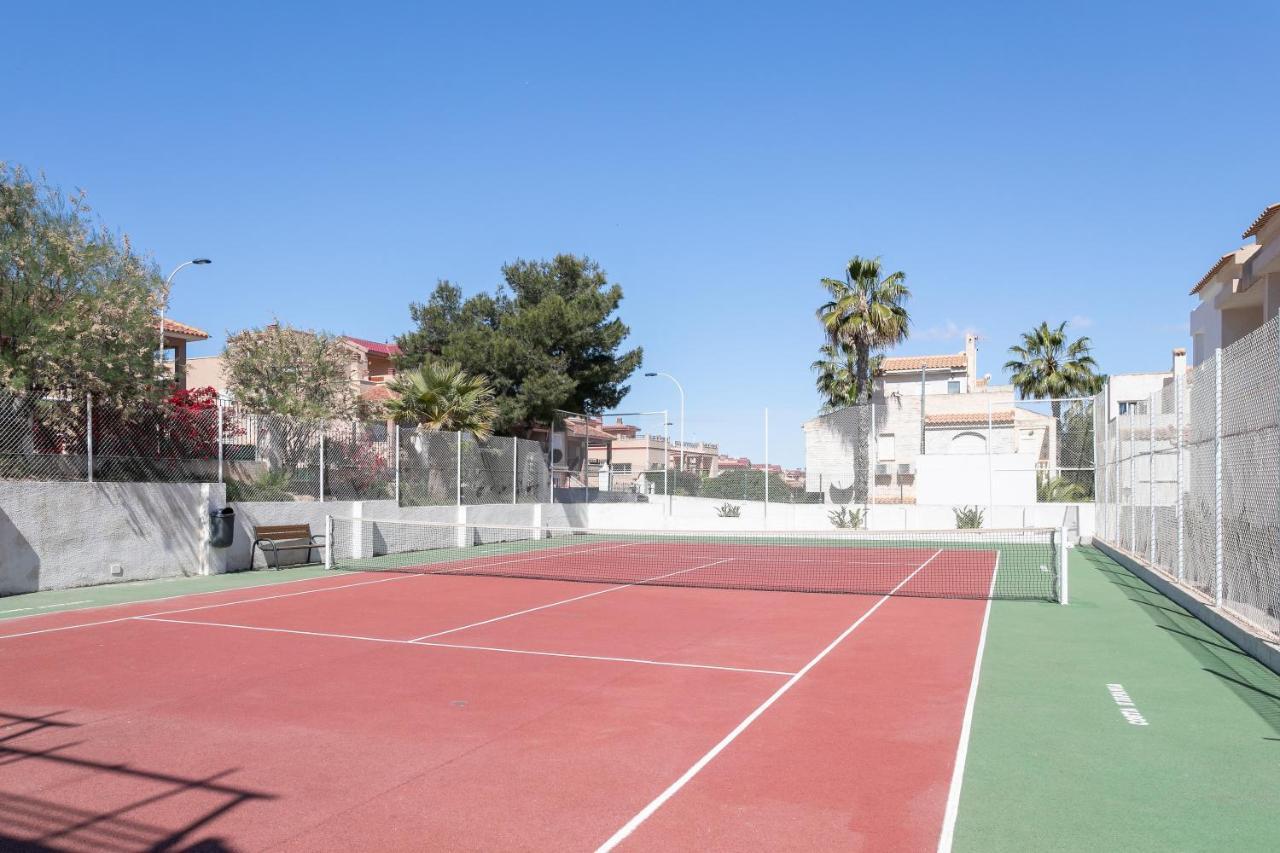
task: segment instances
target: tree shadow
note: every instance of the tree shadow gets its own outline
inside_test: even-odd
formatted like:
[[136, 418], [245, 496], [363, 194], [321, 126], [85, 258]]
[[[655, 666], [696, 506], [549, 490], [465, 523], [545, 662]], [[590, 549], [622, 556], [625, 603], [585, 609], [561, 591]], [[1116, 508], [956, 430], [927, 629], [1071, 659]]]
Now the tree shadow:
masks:
[[[21, 741], [79, 728], [79, 724], [64, 719], [66, 711], [30, 716], [0, 712], [0, 771], [21, 764], [17, 771], [31, 773], [56, 767], [69, 768], [88, 773], [103, 792], [102, 801], [112, 805], [96, 809], [49, 799], [50, 790], [39, 791], [42, 796], [0, 790], [0, 851], [47, 851], [72, 849], [91, 849], [111, 853], [127, 851], [187, 851], [203, 853], [228, 853], [235, 849], [219, 836], [194, 837], [216, 820], [248, 802], [276, 799], [272, 794], [234, 786], [223, 781], [239, 768], [230, 768], [200, 777], [190, 777], [118, 763], [110, 763], [68, 754], [85, 741], [67, 741], [40, 747], [22, 745]], [[162, 804], [165, 815], [176, 816], [176, 825], [157, 825], [140, 816], [141, 810]], [[129, 790], [129, 800], [122, 802], [116, 794]]]
[[[1280, 736], [1280, 676], [1275, 673], [1142, 580], [1098, 551], [1083, 549], [1077, 551], [1090, 565], [1121, 591], [1149, 617], [1156, 627], [1168, 633], [1199, 662], [1204, 670], [1233, 692], [1275, 732]], [[1280, 738], [1263, 738], [1280, 742]]]

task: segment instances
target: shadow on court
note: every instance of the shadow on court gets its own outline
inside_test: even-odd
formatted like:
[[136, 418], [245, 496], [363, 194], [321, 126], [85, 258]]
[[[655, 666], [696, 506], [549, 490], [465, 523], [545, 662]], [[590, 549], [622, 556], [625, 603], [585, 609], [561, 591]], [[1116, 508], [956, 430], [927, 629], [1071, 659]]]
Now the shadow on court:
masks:
[[[234, 849], [218, 837], [193, 838], [207, 825], [249, 801], [276, 799], [273, 795], [233, 786], [219, 781], [235, 772], [234, 768], [195, 778], [73, 756], [72, 751], [86, 742], [73, 739], [79, 724], [65, 719], [66, 711], [27, 717], [0, 711], [0, 774], [16, 773], [20, 779], [42, 771], [72, 770], [89, 773], [99, 799], [110, 804], [94, 809], [42, 797], [0, 790], [0, 851], [63, 851], [67, 850], [122, 851], [189, 851], [193, 853], [228, 853]], [[153, 824], [139, 814], [142, 809], [163, 810], [166, 815], [181, 814], [177, 826]], [[32, 740], [44, 741], [63, 733], [68, 739], [52, 745], [33, 745]]]
[[[1120, 590], [1150, 618], [1156, 628], [1168, 633], [1199, 662], [1203, 670], [1213, 676], [1242, 700], [1280, 736], [1280, 677], [1124, 568], [1099, 552], [1083, 548], [1076, 551], [1095, 569]], [[1266, 738], [1280, 743], [1280, 738]]]

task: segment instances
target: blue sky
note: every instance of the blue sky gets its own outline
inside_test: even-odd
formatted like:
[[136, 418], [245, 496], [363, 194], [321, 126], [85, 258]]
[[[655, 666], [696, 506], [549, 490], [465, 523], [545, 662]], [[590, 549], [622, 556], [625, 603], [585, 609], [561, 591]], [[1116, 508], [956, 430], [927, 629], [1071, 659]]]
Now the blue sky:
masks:
[[[1161, 369], [1186, 338], [1189, 288], [1265, 205], [1280, 200], [1280, 116], [1270, 103], [1267, 61], [1280, 16], [1276, 3], [1198, 4], [806, 3], [356, 4], [48, 4], [7, 8], [0, 156], [87, 191], [99, 214], [167, 268], [191, 256], [208, 255], [216, 264], [179, 275], [171, 315], [214, 333], [203, 353], [216, 353], [225, 332], [278, 317], [295, 325], [385, 340], [408, 328], [408, 302], [425, 299], [437, 278], [450, 278], [470, 293], [495, 286], [502, 262], [572, 251], [596, 258], [627, 293], [621, 312], [652, 369], [674, 372], [688, 388], [688, 434], [760, 458], [762, 409], [771, 408], [773, 461], [802, 464], [801, 424], [819, 405], [808, 366], [821, 339], [813, 316], [823, 275], [838, 275], [850, 254], [877, 255], [909, 276], [914, 333], [900, 353], [959, 352], [966, 327], [981, 333], [980, 370], [999, 377], [1005, 349], [1037, 321], [1073, 320], [1107, 373]], [[627, 409], [676, 408], [670, 383], [636, 377]]]

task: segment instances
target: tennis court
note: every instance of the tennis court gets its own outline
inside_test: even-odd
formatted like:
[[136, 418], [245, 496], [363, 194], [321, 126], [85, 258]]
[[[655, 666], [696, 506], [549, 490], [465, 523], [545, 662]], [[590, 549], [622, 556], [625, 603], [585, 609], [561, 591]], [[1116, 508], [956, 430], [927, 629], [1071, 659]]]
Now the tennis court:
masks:
[[336, 519], [332, 524], [332, 573], [287, 583], [8, 620], [0, 628], [6, 762], [0, 763], [4, 837], [31, 838], [59, 849], [161, 849], [210, 838], [230, 849], [734, 849], [934, 849], [955, 806], [954, 774], [991, 599], [1057, 599], [1063, 579], [1057, 531], [991, 531], [865, 535], [608, 533]]

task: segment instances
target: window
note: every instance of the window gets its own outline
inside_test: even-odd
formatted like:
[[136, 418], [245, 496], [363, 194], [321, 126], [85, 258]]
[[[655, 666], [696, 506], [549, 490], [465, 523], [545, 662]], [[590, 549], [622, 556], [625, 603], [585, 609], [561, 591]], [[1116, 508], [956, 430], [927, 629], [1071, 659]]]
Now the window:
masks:
[[1135, 414], [1142, 414], [1143, 410], [1143, 401], [1120, 401], [1118, 404], [1118, 413], [1124, 415], [1132, 412]]
[[615, 473], [630, 473], [632, 469], [632, 463], [615, 463], [611, 466], [611, 470]]
[[877, 444], [877, 461], [892, 461], [895, 456], [895, 436], [891, 433], [882, 433], [878, 435]]
[[952, 380], [947, 382], [947, 394], [959, 394], [961, 391], [961, 382], [958, 380]]

